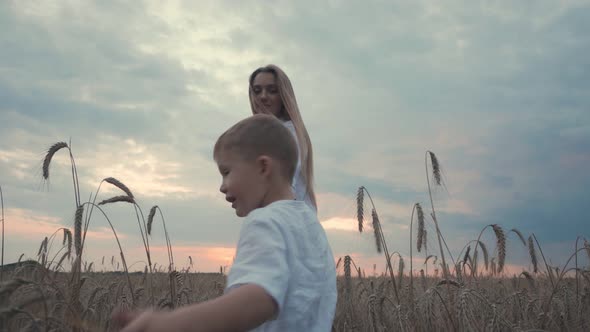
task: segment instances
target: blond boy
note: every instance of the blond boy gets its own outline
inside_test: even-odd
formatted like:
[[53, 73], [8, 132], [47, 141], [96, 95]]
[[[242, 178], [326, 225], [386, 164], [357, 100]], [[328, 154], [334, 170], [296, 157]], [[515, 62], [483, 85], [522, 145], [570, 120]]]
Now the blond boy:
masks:
[[237, 247], [236, 258], [228, 276], [226, 291], [223, 295], [213, 300], [189, 306], [170, 312], [147, 311], [140, 314], [119, 313], [114, 315], [115, 321], [124, 326], [123, 331], [303, 331], [307, 332], [331, 330], [337, 298], [335, 269], [333, 256], [324, 231], [315, 214], [303, 201], [296, 201], [290, 185], [297, 162], [297, 147], [291, 133], [274, 116], [258, 114], [240, 121], [220, 136], [214, 148], [214, 157], [222, 177], [221, 191], [240, 217], [245, 217]]

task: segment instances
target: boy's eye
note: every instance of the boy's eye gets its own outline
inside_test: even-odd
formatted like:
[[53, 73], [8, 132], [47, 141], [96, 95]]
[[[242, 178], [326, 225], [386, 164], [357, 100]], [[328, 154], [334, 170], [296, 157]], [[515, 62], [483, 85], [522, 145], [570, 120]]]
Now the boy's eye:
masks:
[[255, 94], [259, 94], [261, 91], [261, 89], [259, 88], [254, 88], [253, 91]]

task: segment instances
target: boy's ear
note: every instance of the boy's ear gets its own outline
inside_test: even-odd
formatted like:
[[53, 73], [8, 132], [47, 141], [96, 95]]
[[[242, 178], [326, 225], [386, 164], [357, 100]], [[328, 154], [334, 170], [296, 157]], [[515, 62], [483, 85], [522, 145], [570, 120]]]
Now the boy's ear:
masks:
[[257, 158], [256, 163], [258, 167], [259, 173], [264, 176], [267, 176], [271, 174], [272, 171], [273, 159], [265, 155], [262, 155]]

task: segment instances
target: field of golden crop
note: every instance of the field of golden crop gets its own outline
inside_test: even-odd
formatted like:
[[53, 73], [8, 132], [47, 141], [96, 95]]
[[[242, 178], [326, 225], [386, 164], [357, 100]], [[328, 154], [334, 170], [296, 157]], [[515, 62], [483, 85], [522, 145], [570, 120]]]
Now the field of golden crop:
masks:
[[[544, 274], [537, 277], [524, 276], [502, 277], [480, 276], [463, 280], [419, 277], [413, 280], [413, 288], [407, 275], [397, 278], [398, 285], [394, 287], [389, 277], [360, 277], [345, 267], [338, 279], [339, 297], [333, 329], [337, 331], [530, 331], [535, 330], [558, 331], [585, 331], [590, 327], [590, 307], [589, 282], [585, 277], [577, 287], [575, 278], [565, 278], [555, 285]], [[162, 272], [130, 274], [131, 288], [124, 273], [108, 273], [90, 272], [81, 274], [78, 288], [73, 274], [56, 272], [44, 268], [36, 262], [26, 261], [13, 270], [5, 273], [1, 291], [1, 327], [3, 331], [113, 331], [109, 318], [115, 308], [138, 308], [155, 307], [165, 310], [214, 298], [223, 292], [226, 276], [218, 273]], [[399, 303], [395, 297], [393, 288], [398, 289]]]
[[[370, 207], [370, 229], [374, 233], [377, 252], [382, 254], [386, 272], [379, 276], [367, 276], [348, 255], [338, 258], [338, 301], [333, 327], [336, 331], [590, 331], [590, 271], [586, 265], [590, 256], [590, 245], [585, 237], [579, 236], [569, 259], [560, 266], [552, 266], [547, 263], [540, 244], [533, 233], [526, 237], [516, 229], [507, 230], [496, 224], [485, 226], [454, 259], [439, 228], [433, 201], [430, 194], [430, 219], [426, 217], [421, 203], [413, 204], [410, 222], [410, 237], [413, 243], [408, 257], [389, 251], [376, 208], [366, 187], [360, 187], [357, 193], [357, 215], [359, 231], [365, 228], [365, 207]], [[68, 149], [72, 167], [72, 175], [77, 207], [73, 229], [62, 228], [41, 241], [37, 261], [29, 260], [2, 266], [0, 277], [0, 330], [5, 331], [114, 331], [109, 318], [113, 310], [118, 308], [137, 309], [152, 307], [167, 310], [214, 298], [223, 294], [226, 276], [222, 273], [193, 273], [189, 267], [176, 269], [173, 252], [163, 215], [157, 206], [152, 207], [145, 218], [130, 189], [117, 179], [109, 178], [102, 180], [94, 196], [87, 202], [81, 202], [74, 159], [67, 143], [59, 142], [50, 147], [43, 163], [43, 177], [48, 180], [50, 160], [61, 149]], [[84, 260], [84, 242], [93, 214], [102, 213], [110, 225], [114, 237], [121, 248], [116, 232], [102, 206], [118, 202], [130, 203], [135, 209], [138, 226], [144, 245], [147, 263], [144, 272], [129, 273], [123, 249], [118, 257], [112, 257], [110, 262], [115, 271], [99, 272]], [[531, 268], [517, 275], [509, 275], [503, 271], [507, 254], [506, 233], [515, 233], [529, 253]], [[168, 250], [168, 266], [157, 268], [151, 261], [150, 240], [152, 225], [156, 217], [162, 220]], [[432, 222], [436, 230], [437, 251], [428, 256], [420, 267], [413, 266], [413, 252], [425, 252], [426, 235], [425, 222]], [[426, 152], [425, 160], [428, 188], [441, 184], [440, 166], [434, 153]], [[121, 189], [123, 195], [96, 202], [100, 188], [104, 183]], [[486, 230], [495, 235], [493, 251], [481, 239]], [[62, 245], [57, 249], [48, 246], [57, 239]], [[2, 236], [4, 240], [4, 207], [2, 202]], [[2, 241], [2, 262], [5, 247]], [[405, 261], [411, 264], [407, 270]]]

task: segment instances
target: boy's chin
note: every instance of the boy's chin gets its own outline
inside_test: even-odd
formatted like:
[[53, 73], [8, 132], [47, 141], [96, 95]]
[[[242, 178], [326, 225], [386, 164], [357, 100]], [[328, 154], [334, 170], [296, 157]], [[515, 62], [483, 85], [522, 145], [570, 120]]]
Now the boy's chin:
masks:
[[238, 217], [246, 217], [248, 215], [249, 211], [247, 212], [240, 210], [236, 209], [235, 212]]

